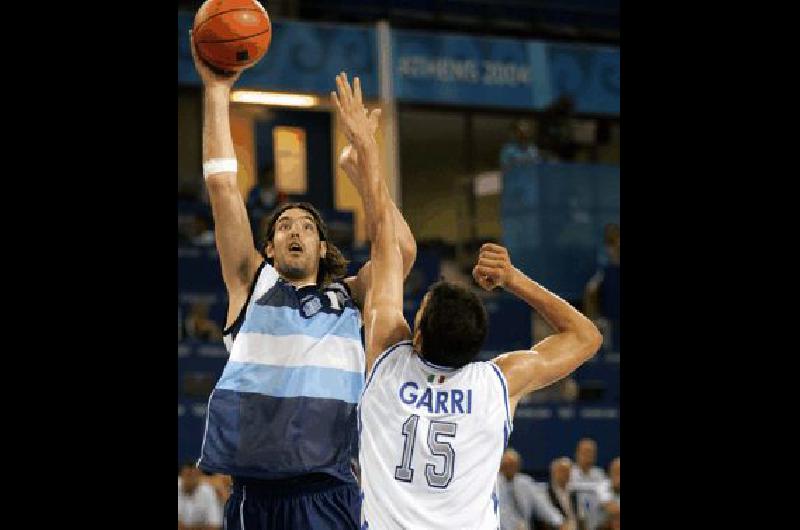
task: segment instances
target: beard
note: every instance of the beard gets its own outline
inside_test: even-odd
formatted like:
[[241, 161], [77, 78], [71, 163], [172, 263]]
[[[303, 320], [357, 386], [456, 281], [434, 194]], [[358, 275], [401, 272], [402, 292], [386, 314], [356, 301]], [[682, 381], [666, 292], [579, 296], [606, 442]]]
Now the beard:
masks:
[[289, 280], [303, 280], [313, 273], [312, 267], [305, 263], [288, 263], [282, 260], [274, 260], [274, 266], [277, 272], [283, 277]]
[[293, 280], [299, 280], [303, 279], [307, 276], [307, 272], [305, 268], [301, 267], [284, 265], [282, 266], [278, 265], [276, 269], [280, 275], [288, 279]]

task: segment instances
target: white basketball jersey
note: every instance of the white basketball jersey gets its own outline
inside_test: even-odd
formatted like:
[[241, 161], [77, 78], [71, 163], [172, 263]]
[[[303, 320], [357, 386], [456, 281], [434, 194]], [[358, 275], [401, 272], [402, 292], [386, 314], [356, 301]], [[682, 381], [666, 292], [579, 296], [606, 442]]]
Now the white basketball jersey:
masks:
[[501, 457], [512, 429], [508, 408], [508, 396], [505, 378], [497, 366], [489, 362], [473, 362], [459, 369], [452, 369], [429, 364], [413, 351], [410, 341], [403, 341], [390, 348], [377, 359], [367, 380], [359, 405], [360, 458], [362, 494], [362, 528], [374, 530], [480, 529], [497, 530], [499, 525], [496, 483]]

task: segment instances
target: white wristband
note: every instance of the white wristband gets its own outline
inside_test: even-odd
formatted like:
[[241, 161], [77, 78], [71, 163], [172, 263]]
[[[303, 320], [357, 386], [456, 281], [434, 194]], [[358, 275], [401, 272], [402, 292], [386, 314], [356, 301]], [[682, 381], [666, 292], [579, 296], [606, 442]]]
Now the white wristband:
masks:
[[215, 159], [209, 159], [203, 163], [203, 173], [205, 180], [211, 175], [226, 172], [231, 172], [236, 173], [238, 169], [237, 158], [217, 158]]

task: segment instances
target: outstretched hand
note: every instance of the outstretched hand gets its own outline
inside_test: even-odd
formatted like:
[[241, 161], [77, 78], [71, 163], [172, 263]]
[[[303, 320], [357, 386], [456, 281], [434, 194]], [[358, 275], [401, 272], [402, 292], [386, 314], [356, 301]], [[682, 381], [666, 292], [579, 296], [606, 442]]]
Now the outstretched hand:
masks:
[[343, 123], [345, 135], [350, 143], [364, 145], [374, 139], [374, 134], [377, 128], [381, 112], [381, 109], [374, 109], [370, 112], [364, 107], [360, 81], [357, 76], [354, 80], [352, 89], [349, 84], [346, 73], [343, 72], [336, 76], [337, 91], [331, 92], [331, 96], [337, 108]]

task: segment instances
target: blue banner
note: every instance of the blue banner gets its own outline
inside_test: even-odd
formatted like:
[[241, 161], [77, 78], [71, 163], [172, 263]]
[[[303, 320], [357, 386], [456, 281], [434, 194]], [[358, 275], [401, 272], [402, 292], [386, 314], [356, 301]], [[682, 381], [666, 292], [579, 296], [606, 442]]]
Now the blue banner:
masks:
[[[579, 113], [618, 115], [620, 108], [620, 53], [618, 48], [571, 44], [560, 44], [532, 41], [398, 30], [392, 30], [392, 69], [395, 94], [399, 101], [424, 103], [542, 110], [559, 97], [565, 95], [572, 97]], [[291, 21], [273, 21], [273, 36], [269, 51], [258, 64], [244, 72], [236, 86], [243, 88], [323, 94], [327, 95], [334, 87], [334, 76], [343, 70], [361, 77], [364, 94], [375, 99], [379, 93], [379, 68], [377, 34], [376, 28]], [[178, 16], [179, 84], [198, 85], [200, 81], [192, 63], [188, 37], [194, 13], [180, 12]]]
[[580, 113], [609, 114], [620, 114], [620, 54], [618, 49], [562, 44], [547, 44], [548, 70], [553, 94], [570, 96], [575, 104], [575, 110]]
[[542, 83], [546, 78], [545, 44], [518, 40], [489, 38], [455, 35], [441, 35], [410, 31], [396, 30], [392, 32], [394, 85], [396, 98], [401, 101], [525, 108], [541, 106], [540, 98], [550, 99], [546, 83]]
[[[375, 28], [343, 25], [331, 25], [292, 21], [272, 21], [273, 35], [268, 53], [253, 67], [245, 71], [237, 82], [236, 87], [289, 92], [313, 93], [327, 95], [335, 88], [335, 76], [344, 69], [350, 77], [360, 76], [363, 93], [369, 98], [377, 98], [379, 89], [378, 76], [377, 37]], [[200, 81], [192, 61], [189, 37], [194, 13], [178, 12], [178, 83], [184, 85], [199, 85]]]
[[393, 71], [395, 94], [399, 101], [543, 110], [559, 96], [571, 95], [579, 113], [619, 114], [619, 49], [593, 46], [553, 44], [543, 42], [455, 35], [443, 35], [421, 32], [394, 30], [392, 34], [393, 52]]

